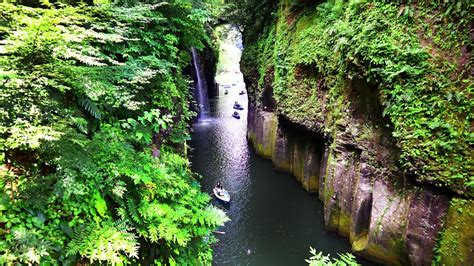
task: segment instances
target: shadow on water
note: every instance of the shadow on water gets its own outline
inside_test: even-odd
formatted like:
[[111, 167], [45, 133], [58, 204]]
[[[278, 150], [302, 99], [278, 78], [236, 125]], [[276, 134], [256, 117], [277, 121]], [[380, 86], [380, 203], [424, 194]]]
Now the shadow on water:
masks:
[[[193, 126], [192, 140], [189, 142], [192, 148], [191, 161], [193, 170], [203, 176], [201, 183], [203, 190], [212, 196], [212, 189], [218, 181], [231, 193], [232, 200], [229, 205], [223, 205], [214, 198], [213, 204], [224, 209], [231, 220], [219, 231], [225, 231], [224, 235], [217, 235], [219, 241], [214, 248], [214, 265], [307, 265], [303, 259], [310, 257], [309, 246], [313, 247], [325, 254], [333, 254], [350, 251], [350, 245], [346, 239], [324, 229], [323, 206], [314, 194], [307, 193], [292, 175], [273, 169], [271, 161], [257, 156], [246, 140], [247, 122], [247, 94], [239, 95], [240, 90], [246, 90], [242, 75], [238, 69], [241, 50], [235, 45], [240, 39], [240, 33], [234, 30], [233, 34], [226, 34], [225, 46], [221, 45], [221, 56], [237, 57], [225, 59], [230, 66], [220, 66], [221, 85], [227, 85], [228, 95], [224, 94], [225, 87], [221, 86], [218, 98], [210, 101], [211, 120], [203, 123], [198, 123]], [[233, 110], [232, 106], [235, 101], [241, 103], [245, 110], [239, 111], [242, 119], [238, 120], [231, 116]], [[232, 27], [226, 29], [232, 31]]]

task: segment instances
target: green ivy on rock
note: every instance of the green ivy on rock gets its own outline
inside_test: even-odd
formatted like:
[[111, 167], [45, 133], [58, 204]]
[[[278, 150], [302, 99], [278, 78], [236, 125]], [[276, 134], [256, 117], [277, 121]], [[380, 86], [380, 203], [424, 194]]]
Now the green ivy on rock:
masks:
[[[373, 88], [378, 102], [383, 106], [383, 116], [389, 120], [388, 128], [393, 128], [393, 136], [401, 150], [400, 163], [405, 172], [421, 182], [447, 188], [461, 195], [472, 198], [474, 190], [472, 150], [473, 136], [471, 131], [473, 103], [472, 99], [473, 80], [469, 73], [469, 63], [463, 61], [464, 49], [470, 45], [470, 24], [466, 21], [472, 21], [472, 14], [464, 11], [470, 7], [462, 1], [452, 4], [423, 3], [400, 5], [386, 1], [342, 1], [334, 0], [312, 5], [307, 3], [301, 9], [302, 1], [282, 1], [278, 4], [276, 21], [267, 21], [256, 42], [248, 43], [243, 54], [243, 71], [248, 78], [257, 77], [258, 81], [257, 95], [261, 95], [265, 84], [271, 84], [278, 111], [296, 122], [309, 126], [319, 123], [324, 123], [328, 132], [336, 130], [338, 124], [343, 123], [351, 101], [347, 88], [353, 80], [361, 80]], [[249, 28], [247, 36], [257, 36]]]

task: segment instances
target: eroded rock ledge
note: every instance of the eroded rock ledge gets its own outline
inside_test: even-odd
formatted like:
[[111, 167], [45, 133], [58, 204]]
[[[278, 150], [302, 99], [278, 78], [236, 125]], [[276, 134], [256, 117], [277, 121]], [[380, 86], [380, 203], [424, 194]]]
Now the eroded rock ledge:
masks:
[[[329, 137], [290, 122], [285, 117], [249, 105], [248, 128], [248, 138], [255, 148], [258, 154], [272, 160], [276, 168], [290, 172], [300, 181], [306, 190], [317, 193], [324, 204], [325, 225], [330, 230], [336, 231], [350, 240], [354, 251], [377, 262], [396, 265], [406, 264], [419, 265], [430, 265], [435, 256], [435, 248], [440, 241], [442, 248], [454, 248], [459, 251], [459, 258], [443, 257], [442, 261], [449, 265], [454, 264], [458, 265], [472, 261], [472, 232], [468, 232], [455, 243], [451, 243], [446, 233], [453, 230], [459, 220], [459, 214], [454, 205], [450, 203], [450, 197], [439, 192], [407, 182], [405, 177], [397, 175], [386, 167], [378, 167], [367, 153], [371, 148], [368, 143], [360, 144], [354, 141], [348, 129], [341, 126], [337, 135]], [[473, 223], [472, 204], [468, 204], [463, 217], [465, 224]], [[378, 157], [391, 152], [378, 146]]]

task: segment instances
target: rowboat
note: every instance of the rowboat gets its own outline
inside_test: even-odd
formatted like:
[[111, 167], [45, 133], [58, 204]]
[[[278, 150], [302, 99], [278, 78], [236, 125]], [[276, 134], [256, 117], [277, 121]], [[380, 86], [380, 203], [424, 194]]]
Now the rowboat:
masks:
[[245, 109], [239, 104], [238, 103], [234, 104], [233, 109], [241, 110]]
[[230, 196], [229, 192], [224, 189], [213, 188], [214, 195], [220, 200], [226, 203], [230, 202]]
[[235, 111], [232, 115], [234, 118], [239, 119], [240, 119], [240, 115], [236, 112]]

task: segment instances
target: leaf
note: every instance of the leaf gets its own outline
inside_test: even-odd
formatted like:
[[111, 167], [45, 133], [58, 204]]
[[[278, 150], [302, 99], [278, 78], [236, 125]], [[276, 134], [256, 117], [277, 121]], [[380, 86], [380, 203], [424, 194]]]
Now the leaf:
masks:
[[136, 132], [135, 135], [138, 140], [141, 140], [143, 137], [144, 136], [143, 133], [139, 132]]
[[104, 217], [107, 211], [107, 206], [106, 202], [99, 192], [96, 192], [94, 195], [94, 206], [98, 213], [103, 217]]

